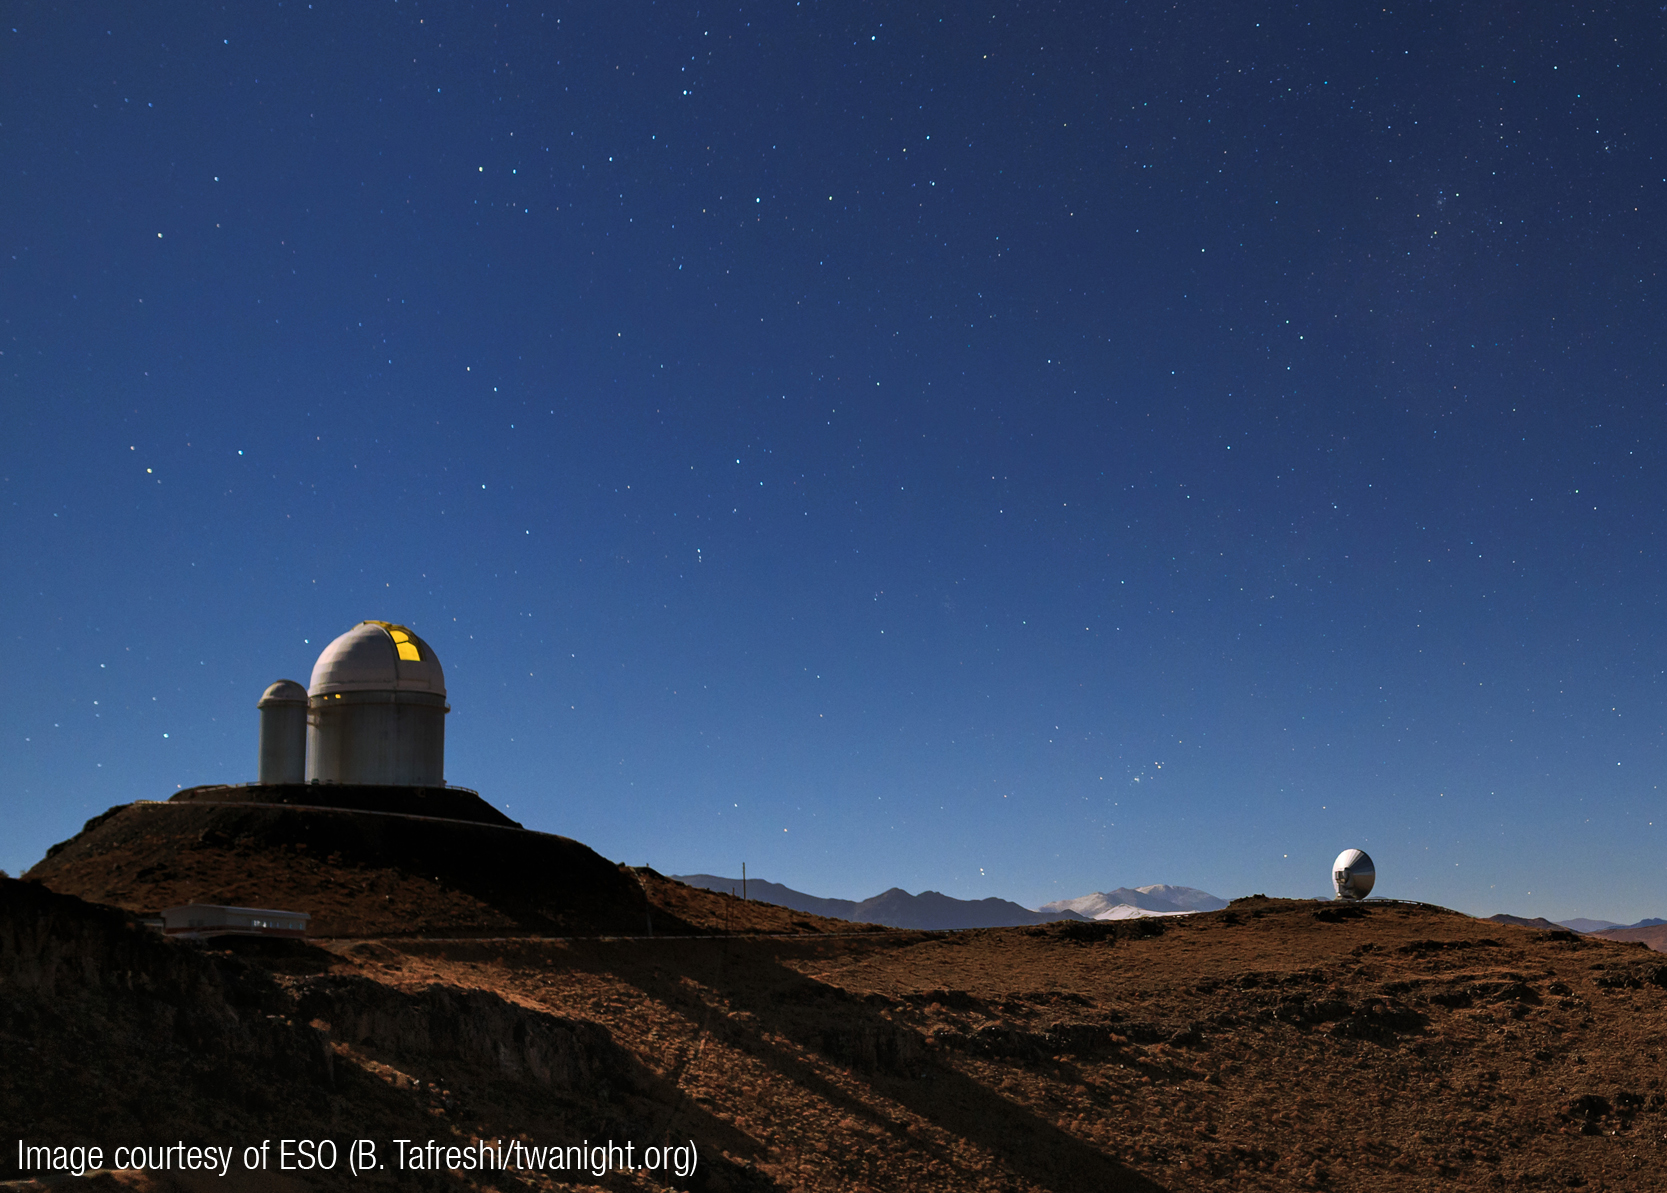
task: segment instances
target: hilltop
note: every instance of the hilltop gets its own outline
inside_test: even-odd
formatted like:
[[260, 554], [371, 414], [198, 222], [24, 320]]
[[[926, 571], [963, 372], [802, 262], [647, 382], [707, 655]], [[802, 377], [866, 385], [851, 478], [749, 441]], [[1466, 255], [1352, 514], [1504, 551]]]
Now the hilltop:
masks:
[[[326, 788], [326, 796], [363, 807], [330, 807], [269, 798], [273, 788], [191, 789], [167, 801], [122, 805], [88, 821], [81, 834], [55, 847], [26, 875], [55, 890], [140, 914], [153, 914], [168, 906], [196, 902], [308, 910], [316, 936], [426, 936], [672, 934], [705, 931], [821, 931], [830, 927], [817, 916], [695, 892], [649, 871], [619, 866], [571, 838], [526, 830], [476, 797], [456, 800], [448, 816], [390, 812], [378, 788]], [[320, 800], [319, 788], [295, 787], [296, 799]], [[226, 798], [230, 791], [264, 798]]]

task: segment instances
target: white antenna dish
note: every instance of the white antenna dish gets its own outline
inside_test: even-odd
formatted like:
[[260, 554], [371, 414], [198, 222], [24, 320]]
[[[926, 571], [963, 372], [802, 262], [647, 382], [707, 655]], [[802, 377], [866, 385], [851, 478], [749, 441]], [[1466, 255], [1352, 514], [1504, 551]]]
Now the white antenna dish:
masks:
[[1350, 848], [1342, 852], [1333, 864], [1332, 873], [1337, 899], [1364, 900], [1371, 891], [1375, 883], [1375, 869], [1371, 857], [1362, 850]]

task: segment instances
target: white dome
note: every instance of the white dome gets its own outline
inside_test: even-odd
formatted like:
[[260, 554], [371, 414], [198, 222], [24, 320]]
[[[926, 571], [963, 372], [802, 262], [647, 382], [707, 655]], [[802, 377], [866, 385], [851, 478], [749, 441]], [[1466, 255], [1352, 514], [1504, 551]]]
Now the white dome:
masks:
[[313, 669], [308, 693], [311, 697], [355, 691], [393, 691], [426, 692], [442, 697], [446, 695], [442, 667], [430, 647], [406, 627], [381, 621], [364, 621], [330, 643], [320, 655]]
[[272, 705], [293, 704], [306, 705], [308, 693], [299, 683], [287, 679], [274, 682], [264, 692], [257, 704], [257, 708], [265, 708]]
[[1375, 867], [1369, 855], [1358, 849], [1348, 849], [1340, 853], [1333, 865], [1333, 878], [1338, 898], [1365, 899], [1375, 884]]

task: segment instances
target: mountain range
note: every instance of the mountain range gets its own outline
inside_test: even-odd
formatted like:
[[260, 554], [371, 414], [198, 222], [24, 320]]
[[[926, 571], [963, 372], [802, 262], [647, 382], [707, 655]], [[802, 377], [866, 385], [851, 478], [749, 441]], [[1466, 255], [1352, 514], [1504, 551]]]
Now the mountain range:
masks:
[[[818, 897], [766, 880], [748, 879], [745, 885], [746, 897], [799, 911], [849, 921], [881, 924], [892, 927], [935, 930], [986, 927], [1026, 926], [1059, 920], [1090, 918], [1071, 913], [1064, 915], [1034, 911], [1003, 899], [960, 900], [931, 890], [914, 895], [895, 887], [873, 897], [860, 901]], [[740, 895], [744, 889], [741, 879], [704, 874], [671, 876], [678, 881], [701, 888]]]
[[[1158, 884], [1137, 888], [1126, 888], [1050, 903], [1035, 911], [1003, 899], [960, 900], [932, 890], [914, 896], [898, 887], [861, 901], [817, 897], [767, 880], [747, 879], [745, 896], [794, 910], [849, 921], [881, 924], [892, 927], [934, 930], [1022, 926], [1065, 920], [1114, 920], [1153, 915], [1172, 915], [1225, 908], [1228, 902], [1194, 888]], [[673, 876], [676, 880], [699, 888], [742, 895], [741, 879], [705, 874]]]
[[1108, 920], [1134, 918], [1140, 915], [1170, 915], [1219, 910], [1229, 905], [1227, 901], [1195, 888], [1163, 884], [1155, 884], [1136, 888], [1121, 887], [1111, 891], [1043, 904], [1040, 911], [1060, 913], [1070, 911], [1091, 919]]
[[1611, 921], [1582, 918], [1556, 922], [1559, 926], [1580, 933], [1593, 933], [1615, 929], [1636, 929], [1656, 927], [1667, 924], [1667, 920], [1656, 918], [1647, 918], [1632, 924], [1622, 924]]
[[1484, 918], [1492, 922], [1544, 929], [1564, 929], [1582, 934], [1601, 935], [1618, 939], [1640, 939], [1653, 942], [1662, 939], [1666, 934], [1655, 930], [1667, 928], [1667, 921], [1659, 918], [1646, 918], [1630, 925], [1624, 925], [1609, 921], [1578, 918], [1565, 921], [1551, 922], [1542, 917], [1526, 918], [1502, 913]]

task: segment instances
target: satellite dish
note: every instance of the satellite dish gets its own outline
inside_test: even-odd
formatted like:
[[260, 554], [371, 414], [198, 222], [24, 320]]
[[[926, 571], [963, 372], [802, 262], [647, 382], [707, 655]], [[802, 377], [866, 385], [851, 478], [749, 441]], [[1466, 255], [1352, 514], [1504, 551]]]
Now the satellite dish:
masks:
[[1350, 848], [1339, 854], [1332, 868], [1333, 877], [1337, 897], [1341, 899], [1358, 900], [1365, 899], [1373, 888], [1375, 881], [1375, 869], [1371, 858], [1364, 851]]

